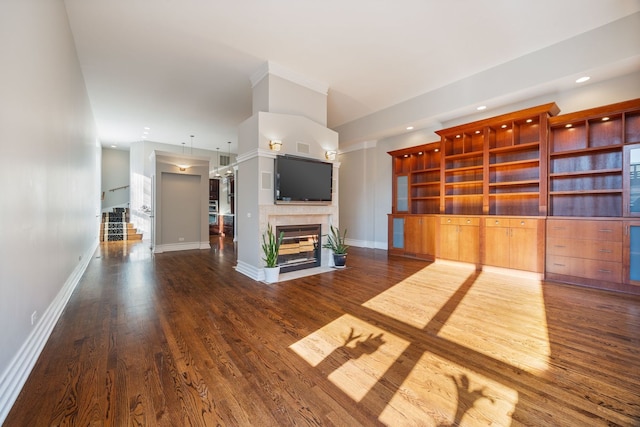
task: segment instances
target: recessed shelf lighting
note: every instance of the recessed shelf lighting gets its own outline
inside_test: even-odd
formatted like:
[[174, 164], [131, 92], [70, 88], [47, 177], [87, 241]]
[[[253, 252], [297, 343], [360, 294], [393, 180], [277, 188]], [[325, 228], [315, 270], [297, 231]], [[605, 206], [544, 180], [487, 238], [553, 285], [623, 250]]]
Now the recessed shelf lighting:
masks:
[[607, 121], [611, 119], [608, 117], [604, 117], [600, 120], [605, 121]]
[[459, 134], [455, 136], [457, 137], [455, 138], [461, 138], [461, 135]]
[[566, 124], [565, 127], [567, 128], [571, 128], [572, 126], [572, 124]]
[[423, 155], [423, 152], [421, 151], [417, 153], [419, 154], [417, 155]]
[[410, 156], [407, 154], [406, 154], [402, 157], [407, 158]]
[[485, 105], [480, 105], [482, 106], [478, 106], [477, 109], [479, 111], [485, 110], [488, 107]]
[[439, 152], [439, 148], [435, 148], [434, 151], [435, 152]]
[[500, 127], [503, 129], [507, 128], [507, 126], [508, 125], [504, 124]]
[[475, 134], [479, 134], [482, 132], [480, 130], [476, 130], [475, 133]]
[[527, 118], [526, 123], [530, 123], [534, 120], [532, 119], [528, 119]]
[[415, 128], [413, 126], [410, 126], [406, 127], [406, 130], [412, 130]]
[[583, 83], [589, 80], [591, 78], [588, 76], [584, 76], [579, 78], [576, 80], [576, 83]]

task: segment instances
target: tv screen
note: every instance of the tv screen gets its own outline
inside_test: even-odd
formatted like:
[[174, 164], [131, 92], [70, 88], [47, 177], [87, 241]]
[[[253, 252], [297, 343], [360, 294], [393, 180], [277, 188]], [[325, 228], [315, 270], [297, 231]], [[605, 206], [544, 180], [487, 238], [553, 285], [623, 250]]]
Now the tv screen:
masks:
[[326, 203], [331, 202], [332, 198], [332, 177], [333, 167], [332, 163], [299, 157], [284, 155], [282, 156], [277, 156], [275, 160], [275, 203], [286, 203], [307, 202]]

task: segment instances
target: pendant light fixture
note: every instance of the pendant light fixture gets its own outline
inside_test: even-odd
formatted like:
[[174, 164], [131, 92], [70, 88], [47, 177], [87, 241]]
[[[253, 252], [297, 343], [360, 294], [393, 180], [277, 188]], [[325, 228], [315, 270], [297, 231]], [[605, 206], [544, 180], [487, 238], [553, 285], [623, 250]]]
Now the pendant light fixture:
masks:
[[228, 155], [229, 169], [225, 173], [229, 175], [233, 173], [233, 172], [231, 168], [231, 164], [230, 149], [231, 141], [228, 141]]
[[219, 177], [221, 176], [219, 172], [219, 167], [220, 161], [219, 150], [220, 148], [218, 147], [216, 148], [217, 152], [217, 157], [215, 173], [215, 177]]
[[190, 154], [193, 155], [193, 141], [194, 135], [190, 135], [191, 141], [191, 145]]

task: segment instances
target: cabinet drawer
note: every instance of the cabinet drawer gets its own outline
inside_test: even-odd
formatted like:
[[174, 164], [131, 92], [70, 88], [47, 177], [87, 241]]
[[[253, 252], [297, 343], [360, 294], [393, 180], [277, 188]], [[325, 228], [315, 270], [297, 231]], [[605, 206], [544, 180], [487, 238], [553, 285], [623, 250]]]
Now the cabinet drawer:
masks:
[[576, 276], [611, 282], [621, 282], [622, 274], [622, 264], [617, 262], [584, 259], [580, 259], [575, 262], [574, 266], [576, 270], [574, 274]]
[[509, 218], [485, 218], [485, 222], [484, 222], [486, 227], [509, 227]]
[[538, 228], [539, 220], [527, 218], [511, 218], [509, 221], [509, 226], [513, 228], [523, 228], [534, 229]]
[[474, 217], [440, 217], [440, 224], [461, 225], [480, 226], [480, 218]]
[[622, 262], [622, 245], [618, 242], [591, 240], [573, 239], [552, 237], [547, 240], [547, 250], [548, 254], [607, 261], [618, 262]]
[[588, 239], [609, 241], [622, 242], [622, 231], [623, 229], [621, 221], [576, 221], [575, 225], [579, 226], [576, 233], [580, 233], [573, 237], [579, 237], [583, 239]]
[[547, 219], [547, 238], [551, 238], [555, 237], [562, 238], [575, 238], [576, 236], [574, 232], [574, 221], [564, 220], [557, 220]]
[[547, 220], [547, 237], [578, 238], [582, 239], [595, 240], [611, 241], [622, 242], [622, 223], [619, 221], [605, 221], [583, 220]]
[[605, 281], [612, 282], [620, 282], [622, 277], [622, 264], [618, 262], [614, 262], [561, 256], [547, 254], [547, 260], [546, 271], [552, 273]]
[[573, 275], [573, 271], [572, 267], [573, 263], [573, 258], [556, 255], [547, 254], [546, 263], [546, 271], [550, 273], [560, 274], [565, 275]]

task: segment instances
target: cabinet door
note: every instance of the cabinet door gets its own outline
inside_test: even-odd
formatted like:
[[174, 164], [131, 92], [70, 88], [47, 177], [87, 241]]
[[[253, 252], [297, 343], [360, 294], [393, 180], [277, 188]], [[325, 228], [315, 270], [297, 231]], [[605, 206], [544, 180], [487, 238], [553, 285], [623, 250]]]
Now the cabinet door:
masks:
[[624, 147], [624, 172], [623, 174], [625, 178], [624, 193], [624, 200], [623, 207], [624, 211], [627, 216], [640, 216], [640, 144], [633, 144]]
[[623, 279], [624, 283], [634, 285], [640, 285], [640, 220], [634, 221], [625, 221], [624, 228], [623, 257]]
[[404, 249], [405, 245], [404, 239], [404, 235], [405, 217], [391, 217], [389, 226], [390, 225], [391, 229], [389, 234], [391, 238], [390, 241], [390, 249]]
[[538, 259], [537, 236], [537, 228], [514, 227], [510, 229], [511, 236], [510, 241], [510, 262], [511, 268], [535, 272], [541, 272], [541, 264]]
[[407, 216], [405, 219], [404, 229], [405, 235], [405, 251], [414, 255], [423, 253], [423, 221], [423, 217]]
[[479, 227], [476, 225], [467, 225], [461, 224], [459, 227], [459, 261], [465, 262], [479, 264], [480, 260], [479, 245]]
[[507, 221], [506, 220], [490, 218], [492, 219], [486, 219], [485, 238], [485, 258], [484, 263], [487, 265], [509, 268], [510, 266], [510, 248], [509, 239], [510, 231], [508, 227], [502, 224]]
[[454, 260], [459, 260], [459, 235], [458, 230], [459, 226], [457, 224], [449, 223], [441, 223], [440, 228], [440, 257], [445, 259]]

